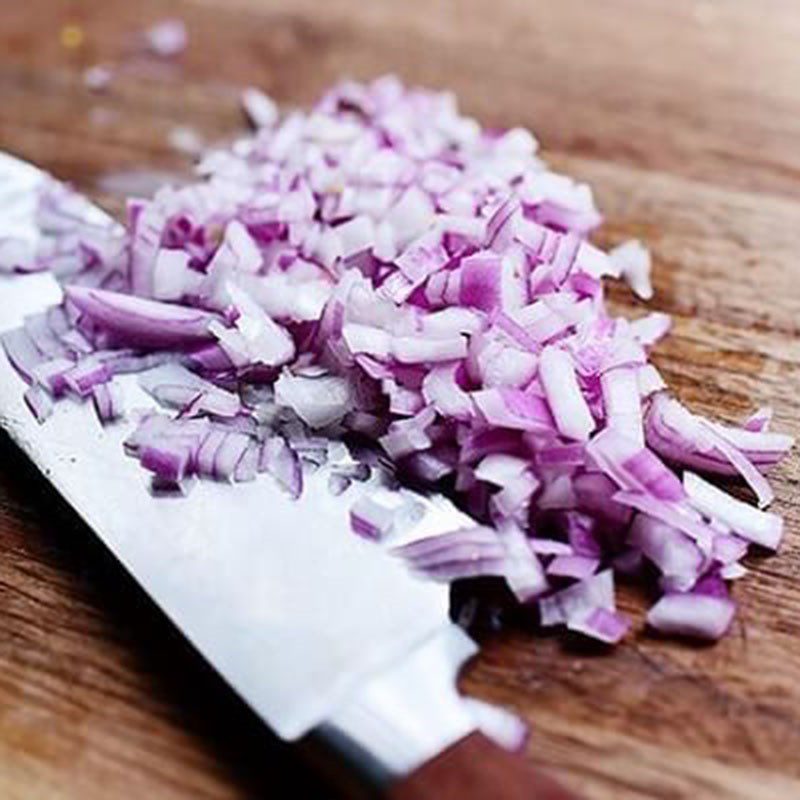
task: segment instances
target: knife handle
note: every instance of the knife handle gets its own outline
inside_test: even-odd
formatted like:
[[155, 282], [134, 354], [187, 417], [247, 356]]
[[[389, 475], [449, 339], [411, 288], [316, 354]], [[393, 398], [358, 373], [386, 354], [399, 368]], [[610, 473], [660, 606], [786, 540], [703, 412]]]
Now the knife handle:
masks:
[[500, 748], [482, 734], [473, 733], [457, 742], [407, 777], [392, 785], [387, 794], [388, 800], [577, 800], [577, 796], [561, 786], [528, 762], [520, 755], [514, 755]]

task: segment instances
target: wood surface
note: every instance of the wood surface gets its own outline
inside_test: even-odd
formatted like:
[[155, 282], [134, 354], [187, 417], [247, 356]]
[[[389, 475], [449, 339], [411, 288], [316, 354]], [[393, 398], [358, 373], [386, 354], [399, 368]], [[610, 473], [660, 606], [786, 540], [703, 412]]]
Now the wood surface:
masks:
[[[608, 221], [597, 238], [602, 245], [640, 236], [654, 251], [656, 296], [652, 306], [675, 315], [675, 329], [655, 358], [678, 395], [697, 410], [735, 421], [762, 402], [775, 406], [777, 429], [800, 434], [800, 5], [794, 0], [586, 0], [400, 1], [152, 0], [1, 0], [0, 5], [0, 147], [27, 158], [118, 209], [112, 190], [130, 170], [187, 171], [191, 162], [167, 141], [175, 125], [189, 125], [211, 141], [243, 130], [236, 87], [258, 83], [283, 103], [305, 104], [343, 74], [365, 78], [393, 70], [409, 81], [455, 90], [466, 109], [488, 124], [525, 124], [535, 130], [551, 163], [592, 183]], [[280, 780], [293, 780], [296, 797], [330, 797], [227, 691], [7, 440], [0, 442], [0, 798], [244, 798], [273, 796]], [[585, 651], [558, 637], [538, 637], [520, 627], [490, 638], [462, 681], [466, 692], [511, 706], [532, 724], [528, 755], [588, 798], [800, 798], [800, 501], [796, 452], [775, 472], [776, 510], [786, 515], [786, 542], [776, 558], [751, 557], [751, 573], [735, 587], [741, 610], [733, 635], [711, 648], [655, 638], [641, 629], [646, 600], [634, 586], [622, 590], [622, 606], [638, 620], [635, 633], [613, 653]], [[175, 65], [159, 65], [136, 58], [136, 30], [170, 13], [186, 19], [191, 47]], [[105, 94], [90, 94], [81, 82], [81, 69], [101, 61], [125, 65]], [[610, 292], [621, 313], [642, 310], [622, 287]], [[81, 46], [66, 48], [60, 35], [66, 24], [81, 26]]]
[[500, 748], [480, 733], [473, 733], [455, 744], [411, 774], [393, 785], [388, 794], [389, 800], [506, 800], [577, 800], [576, 796], [552, 780], [550, 776], [533, 767], [527, 760]]

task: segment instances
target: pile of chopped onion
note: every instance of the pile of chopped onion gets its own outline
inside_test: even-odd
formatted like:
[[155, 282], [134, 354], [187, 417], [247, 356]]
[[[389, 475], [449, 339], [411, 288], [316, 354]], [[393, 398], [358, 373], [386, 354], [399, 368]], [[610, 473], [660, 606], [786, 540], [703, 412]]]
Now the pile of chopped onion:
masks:
[[[168, 411], [144, 416], [125, 444], [160, 489], [185, 487], [192, 477], [247, 481], [266, 470], [294, 497], [302, 491], [303, 471], [323, 463], [336, 435], [359, 434], [378, 442], [403, 477], [447, 492], [475, 518], [475, 526], [394, 548], [420, 574], [446, 581], [485, 574], [503, 577], [521, 602], [537, 605], [542, 626], [560, 626], [610, 644], [621, 640], [631, 624], [615, 607], [614, 574], [639, 575], [655, 584], [662, 595], [648, 613], [648, 625], [667, 633], [715, 639], [728, 630], [735, 611], [727, 584], [746, 573], [741, 561], [751, 544], [774, 551], [783, 534], [781, 518], [763, 509], [773, 498], [763, 473], [783, 458], [793, 441], [768, 429], [770, 413], [759, 411], [739, 428], [703, 419], [672, 398], [647, 352], [669, 330], [669, 317], [658, 312], [632, 322], [607, 314], [602, 279], [623, 277], [640, 297], [651, 297], [649, 253], [635, 241], [606, 254], [586, 238], [601, 220], [588, 186], [551, 171], [536, 157], [536, 141], [526, 129], [486, 130], [458, 112], [453, 96], [406, 88], [389, 76], [367, 85], [345, 82], [328, 92], [311, 111], [280, 115], [273, 101], [254, 88], [245, 91], [242, 102], [257, 132], [228, 148], [205, 153], [198, 167], [200, 182], [181, 188], [162, 188], [151, 200], [130, 198], [125, 226], [87, 224], [78, 212], [79, 197], [54, 184], [41, 197], [40, 224], [47, 240], [38, 255], [7, 239], [0, 248], [0, 269], [23, 272], [50, 269], [65, 286], [65, 301], [2, 337], [8, 357], [29, 385], [25, 400], [40, 421], [62, 397], [91, 401], [104, 425], [126, 414], [114, 376], [141, 371], [144, 388]], [[386, 541], [415, 504], [382, 492], [358, 501], [351, 515], [356, 533]], [[757, 496], [758, 508], [731, 497], [697, 474], [741, 475]], [[330, 490], [338, 494], [370, 474], [362, 463], [331, 476]]]

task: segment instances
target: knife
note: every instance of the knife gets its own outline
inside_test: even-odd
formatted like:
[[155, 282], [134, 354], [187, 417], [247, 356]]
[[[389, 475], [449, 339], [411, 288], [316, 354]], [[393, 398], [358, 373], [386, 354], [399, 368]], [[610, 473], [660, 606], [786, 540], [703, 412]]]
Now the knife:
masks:
[[[150, 497], [146, 475], [135, 460], [124, 457], [122, 443], [132, 428], [131, 422], [102, 428], [88, 407], [62, 401], [45, 425], [38, 425], [23, 402], [24, 383], [5, 358], [0, 357], [0, 425], [71, 505], [195, 647], [281, 739], [321, 745], [362, 775], [365, 791], [395, 798], [539, 798], [557, 800], [573, 796], [518, 756], [511, 755], [479, 733], [471, 709], [455, 688], [458, 669], [478, 650], [472, 640], [448, 619], [448, 587], [416, 578], [381, 546], [352, 534], [348, 511], [361, 494], [376, 491], [389, 478], [380, 466], [369, 480], [335, 497], [326, 486], [334, 461], [305, 476], [305, 490], [295, 501], [267, 476], [236, 486], [200, 481], [187, 497]], [[0, 152], [0, 248], [9, 236], [35, 247], [39, 237], [34, 220], [37, 190], [48, 176], [33, 166]], [[0, 277], [0, 333], [19, 326], [25, 317], [60, 301], [61, 289], [49, 273]], [[446, 498], [403, 491], [418, 510], [404, 535], [411, 539], [454, 529], [470, 521]], [[121, 376], [128, 408], [147, 408], [152, 402], [132, 376]], [[86, 201], [86, 219], [111, 221], [103, 211]]]

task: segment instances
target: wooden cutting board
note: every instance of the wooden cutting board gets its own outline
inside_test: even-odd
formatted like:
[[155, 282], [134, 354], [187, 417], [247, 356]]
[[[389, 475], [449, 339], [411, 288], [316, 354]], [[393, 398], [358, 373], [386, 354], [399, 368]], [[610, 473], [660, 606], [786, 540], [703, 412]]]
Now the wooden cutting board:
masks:
[[[679, 396], [696, 410], [736, 421], [759, 404], [773, 404], [778, 429], [800, 434], [800, 6], [793, 0], [678, 0], [436, 1], [206, 0], [107, 2], [96, 0], [6, 0], [0, 7], [0, 147], [29, 159], [119, 209], [117, 191], [151, 177], [140, 169], [185, 173], [191, 163], [169, 143], [177, 126], [188, 126], [209, 141], [242, 129], [236, 87], [258, 83], [283, 103], [305, 104], [340, 76], [368, 77], [394, 70], [406, 80], [455, 90], [466, 109], [488, 124], [531, 126], [554, 165], [591, 182], [608, 220], [597, 240], [604, 245], [640, 236], [654, 251], [656, 296], [652, 306], [674, 315], [675, 332], [657, 351], [656, 361]], [[272, 795], [280, 780], [293, 780], [297, 797], [329, 797], [227, 691], [5, 438], [0, 441], [0, 795], [4, 798], [246, 798]], [[638, 621], [635, 634], [613, 653], [589, 653], [519, 630], [494, 637], [462, 682], [466, 692], [516, 708], [533, 726], [529, 754], [590, 798], [800, 798], [800, 503], [796, 453], [775, 472], [776, 509], [787, 516], [787, 539], [778, 557], [750, 559], [751, 573], [735, 587], [742, 609], [732, 635], [716, 646], [702, 647], [653, 638], [641, 629], [644, 600], [633, 587], [622, 592], [622, 604]], [[136, 59], [136, 30], [170, 13], [185, 19], [191, 35], [189, 50], [172, 66]], [[92, 94], [82, 85], [81, 70], [98, 62], [121, 65], [107, 93]], [[610, 295], [620, 312], [642, 311], [622, 287]]]

